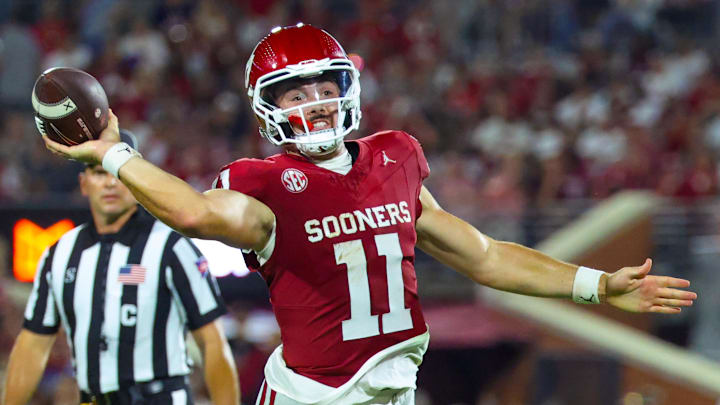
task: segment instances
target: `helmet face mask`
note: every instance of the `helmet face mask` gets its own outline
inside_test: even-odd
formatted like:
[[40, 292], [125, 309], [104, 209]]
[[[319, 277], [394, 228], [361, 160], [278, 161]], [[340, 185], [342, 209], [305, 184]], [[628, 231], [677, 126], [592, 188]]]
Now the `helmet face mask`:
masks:
[[[359, 73], [340, 46], [328, 33], [310, 26], [300, 25], [276, 30], [258, 44], [248, 62], [246, 70], [246, 83], [252, 106], [258, 120], [261, 135], [275, 145], [294, 144], [301, 153], [311, 156], [321, 156], [333, 152], [348, 134], [359, 127], [361, 115]], [[339, 91], [337, 97], [315, 100], [283, 109], [278, 106], [276, 99], [285, 92], [304, 85], [324, 81], [334, 82]], [[315, 129], [306, 112], [314, 107], [326, 109], [336, 115], [332, 128]]]

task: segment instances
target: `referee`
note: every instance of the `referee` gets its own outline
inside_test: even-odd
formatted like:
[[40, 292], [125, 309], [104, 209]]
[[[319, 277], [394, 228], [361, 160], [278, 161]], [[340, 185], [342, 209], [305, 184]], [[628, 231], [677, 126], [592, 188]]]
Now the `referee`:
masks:
[[[79, 175], [80, 189], [89, 202], [93, 222], [81, 225], [66, 234], [42, 255], [26, 309], [24, 325], [11, 351], [2, 404], [7, 405], [24, 405], [29, 401], [43, 373], [60, 325], [64, 327], [71, 352], [82, 403], [121, 405], [188, 405], [193, 403], [187, 380], [190, 371], [185, 342], [186, 330], [191, 330], [203, 353], [205, 381], [214, 404], [239, 404], [239, 389], [234, 362], [218, 319], [225, 311], [216, 281], [208, 271], [207, 262], [192, 242], [155, 219], [142, 209], [124, 184], [98, 166], [87, 167]], [[135, 145], [133, 134], [122, 130], [125, 143]]]

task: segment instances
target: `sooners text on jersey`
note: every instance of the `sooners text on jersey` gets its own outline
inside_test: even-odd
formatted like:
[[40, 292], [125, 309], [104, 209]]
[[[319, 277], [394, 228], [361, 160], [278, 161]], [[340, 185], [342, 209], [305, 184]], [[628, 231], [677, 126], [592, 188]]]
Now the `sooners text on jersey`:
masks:
[[289, 154], [276, 155], [263, 160], [241, 159], [223, 168], [215, 187], [232, 189], [254, 197], [268, 206], [276, 215], [276, 241], [272, 256], [261, 268], [253, 257], [246, 257], [249, 267], [255, 267], [268, 283], [273, 308], [281, 330], [285, 362], [295, 372], [336, 388], [348, 380], [371, 356], [383, 349], [425, 332], [426, 328], [418, 299], [416, 277], [414, 269], [415, 223], [421, 211], [419, 195], [423, 179], [430, 173], [418, 141], [403, 132], [387, 131], [356, 141], [360, 151], [350, 172], [343, 175], [318, 167], [302, 157]]

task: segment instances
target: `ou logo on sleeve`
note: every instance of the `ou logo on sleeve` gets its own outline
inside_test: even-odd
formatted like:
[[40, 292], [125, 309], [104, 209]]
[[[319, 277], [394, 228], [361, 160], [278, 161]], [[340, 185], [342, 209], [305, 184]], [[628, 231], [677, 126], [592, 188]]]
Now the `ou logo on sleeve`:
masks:
[[281, 180], [283, 184], [287, 190], [293, 193], [299, 193], [303, 191], [307, 188], [308, 183], [308, 179], [306, 175], [299, 170], [292, 168], [284, 170], [281, 176]]

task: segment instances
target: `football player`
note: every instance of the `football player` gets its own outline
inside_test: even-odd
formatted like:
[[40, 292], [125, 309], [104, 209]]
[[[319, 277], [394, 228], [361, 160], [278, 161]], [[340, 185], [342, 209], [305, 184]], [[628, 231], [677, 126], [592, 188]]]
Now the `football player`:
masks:
[[156, 167], [118, 141], [115, 115], [100, 139], [69, 148], [44, 138], [48, 148], [57, 154], [91, 163], [100, 163], [123, 182], [150, 212], [185, 235], [217, 240], [248, 250], [247, 262], [266, 279], [283, 344], [274, 351], [265, 368], [265, 380], [257, 404], [413, 404], [416, 373], [428, 344], [429, 334], [418, 299], [416, 278], [413, 266], [416, 246], [478, 283], [505, 291], [544, 297], [571, 298], [576, 302], [603, 303], [631, 312], [679, 313], [682, 307], [691, 305], [697, 295], [681, 289], [690, 286], [687, 280], [649, 275], [651, 260], [638, 267], [625, 267], [611, 274], [558, 261], [522, 245], [494, 240], [441, 208], [422, 183], [430, 172], [419, 142], [407, 133], [389, 130], [350, 142], [343, 138], [358, 127], [361, 118], [359, 74], [339, 43], [328, 33], [307, 24], [275, 29], [258, 43], [246, 66], [246, 86], [263, 138], [284, 148], [284, 152], [263, 160], [240, 159], [222, 168], [211, 190], [200, 194], [182, 181]]

